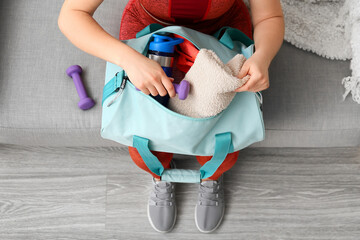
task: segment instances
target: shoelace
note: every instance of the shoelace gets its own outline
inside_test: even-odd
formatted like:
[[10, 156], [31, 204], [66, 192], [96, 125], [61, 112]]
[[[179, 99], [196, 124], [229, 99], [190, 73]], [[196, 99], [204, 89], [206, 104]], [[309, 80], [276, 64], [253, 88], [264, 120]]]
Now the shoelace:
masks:
[[154, 192], [153, 192], [155, 196], [151, 196], [151, 200], [154, 201], [156, 206], [172, 206], [173, 193], [172, 192], [173, 186], [171, 183], [163, 181], [158, 181], [160, 182], [155, 182], [154, 187]]
[[205, 181], [200, 183], [199, 192], [199, 199], [200, 205], [211, 206], [218, 206], [218, 201], [220, 185], [218, 181], [213, 181], [209, 180], [211, 181]]

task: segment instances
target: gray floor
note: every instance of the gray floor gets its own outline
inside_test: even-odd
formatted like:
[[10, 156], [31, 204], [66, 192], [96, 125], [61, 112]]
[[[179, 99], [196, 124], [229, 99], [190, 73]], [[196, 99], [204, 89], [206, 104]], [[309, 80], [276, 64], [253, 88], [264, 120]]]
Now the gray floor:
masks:
[[[174, 229], [171, 233], [161, 234], [154, 231], [148, 221], [146, 213], [146, 204], [151, 185], [150, 176], [139, 169], [132, 162], [124, 148], [41, 148], [0, 145], [0, 239], [156, 239], [193, 239], [197, 238], [220, 239], [360, 239], [360, 148], [249, 148], [242, 150], [236, 165], [224, 175], [225, 179], [226, 209], [224, 220], [218, 230], [212, 234], [203, 234], [198, 231], [194, 222], [194, 209], [197, 197], [197, 184], [177, 184], [177, 192], [178, 218]], [[194, 158], [176, 154], [174, 159], [179, 168], [191, 168], [195, 169], [201, 167]]]

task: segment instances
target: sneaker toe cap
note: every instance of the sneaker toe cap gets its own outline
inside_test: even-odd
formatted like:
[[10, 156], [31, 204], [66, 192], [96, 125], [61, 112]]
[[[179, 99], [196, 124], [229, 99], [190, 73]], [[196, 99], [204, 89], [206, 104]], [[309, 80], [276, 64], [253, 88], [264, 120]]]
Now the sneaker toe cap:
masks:
[[222, 207], [208, 206], [197, 205], [196, 210], [196, 219], [197, 227], [198, 227], [200, 231], [207, 232], [213, 231], [217, 228], [221, 221], [223, 216], [223, 209]]
[[175, 209], [174, 205], [173, 207], [171, 207], [150, 206], [149, 207], [149, 218], [153, 226], [157, 231], [162, 232], [166, 232], [171, 230], [174, 224], [176, 215]]

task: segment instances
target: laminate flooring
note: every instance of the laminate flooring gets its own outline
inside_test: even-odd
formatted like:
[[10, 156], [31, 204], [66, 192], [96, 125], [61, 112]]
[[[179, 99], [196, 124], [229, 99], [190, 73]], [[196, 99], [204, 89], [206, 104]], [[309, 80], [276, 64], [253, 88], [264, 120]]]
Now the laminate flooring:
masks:
[[[177, 184], [176, 197], [178, 209], [177, 221], [172, 232], [164, 234], [154, 231], [148, 221], [146, 209], [148, 196], [151, 188], [151, 176], [140, 169], [133, 163], [125, 147], [93, 148], [59, 148], [0, 145], [0, 240], [27, 239], [165, 239], [245, 239], [249, 240], [278, 239], [309, 239], [313, 240], [326, 239], [360, 239], [360, 148], [247, 148], [242, 150], [235, 166], [224, 174], [226, 206], [226, 212], [222, 223], [216, 231], [210, 234], [205, 234], [198, 231], [194, 221], [194, 211], [197, 198], [198, 184]], [[175, 154], [174, 160], [178, 168], [198, 169], [200, 166], [195, 157]]]

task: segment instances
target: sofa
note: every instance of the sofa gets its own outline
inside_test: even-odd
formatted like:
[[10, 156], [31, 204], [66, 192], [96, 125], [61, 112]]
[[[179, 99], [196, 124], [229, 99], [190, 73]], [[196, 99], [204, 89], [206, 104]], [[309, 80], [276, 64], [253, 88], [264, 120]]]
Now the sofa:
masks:
[[[87, 146], [119, 146], [119, 143], [103, 139], [100, 135], [101, 121], [101, 103], [105, 72], [105, 61], [85, 53], [73, 46], [59, 30], [57, 20], [62, 1], [19, 0], [15, 1], [0, 1], [0, 60], [0, 143], [20, 145], [43, 146]], [[263, 91], [263, 113], [265, 128], [265, 140], [255, 143], [248, 147], [358, 147], [360, 143], [360, 106], [351, 99], [350, 95], [342, 102], [342, 96], [344, 89], [340, 82], [343, 77], [350, 75], [350, 61], [329, 60], [297, 48], [284, 41], [279, 52], [272, 62], [269, 70], [270, 88]], [[118, 36], [121, 17], [126, 1], [107, 0], [99, 8], [93, 17], [113, 36]], [[82, 79], [88, 94], [96, 103], [94, 107], [85, 111], [78, 108], [77, 104], [79, 100], [73, 81], [66, 74], [65, 70], [71, 65], [81, 65], [83, 69]]]

